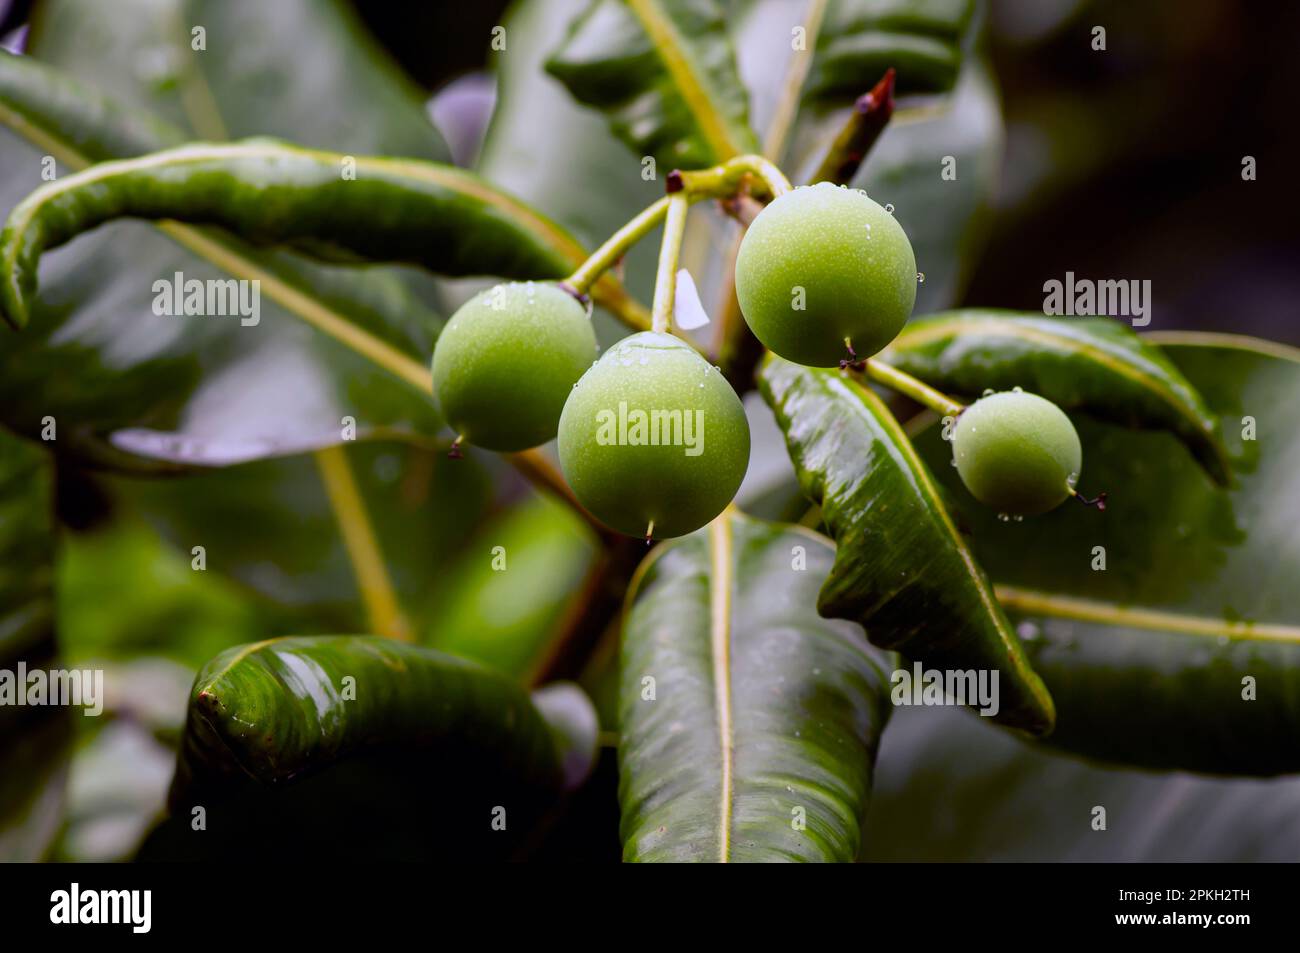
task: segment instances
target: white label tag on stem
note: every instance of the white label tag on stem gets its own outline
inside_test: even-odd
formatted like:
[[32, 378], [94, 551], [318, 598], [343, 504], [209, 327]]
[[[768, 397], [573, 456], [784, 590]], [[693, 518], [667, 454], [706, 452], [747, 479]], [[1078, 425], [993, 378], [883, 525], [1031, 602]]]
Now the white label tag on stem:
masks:
[[688, 271], [683, 268], [677, 272], [673, 317], [675, 325], [682, 330], [693, 330], [708, 325], [710, 320], [701, 302], [696, 285]]

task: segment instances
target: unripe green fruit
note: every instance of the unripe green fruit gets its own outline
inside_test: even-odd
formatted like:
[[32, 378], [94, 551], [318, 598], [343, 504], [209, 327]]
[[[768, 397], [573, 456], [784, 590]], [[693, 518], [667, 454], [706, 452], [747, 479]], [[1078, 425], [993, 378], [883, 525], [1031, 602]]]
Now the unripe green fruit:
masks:
[[905, 232], [892, 215], [862, 192], [825, 183], [795, 189], [777, 198], [758, 215], [745, 233], [736, 262], [736, 291], [744, 318], [757, 338], [770, 350], [793, 362], [811, 366], [834, 366], [850, 354], [844, 342], [848, 338], [858, 359], [876, 354], [896, 337], [912, 311], [916, 295], [917, 273], [914, 254]]
[[520, 451], [554, 439], [561, 412], [574, 384], [590, 365], [598, 345], [587, 311], [576, 299], [552, 283], [502, 283], [477, 295], [455, 312], [436, 341], [432, 365], [434, 392], [441, 411], [450, 426], [468, 443], [498, 451]]
[[1045, 398], [1018, 390], [988, 395], [961, 412], [952, 440], [955, 461], [961, 479], [976, 499], [1001, 513], [1023, 516], [1042, 514], [1054, 508], [1070, 496], [1081, 469], [1081, 445], [1075, 428], [1062, 410]]
[[643, 331], [616, 344], [581, 378], [565, 406], [559, 425], [558, 448], [562, 472], [580, 502], [601, 521], [627, 535], [644, 536], [652, 522], [654, 539], [685, 535], [713, 520], [735, 496], [747, 469], [750, 445], [748, 425], [741, 402], [726, 380], [688, 345], [670, 334]]

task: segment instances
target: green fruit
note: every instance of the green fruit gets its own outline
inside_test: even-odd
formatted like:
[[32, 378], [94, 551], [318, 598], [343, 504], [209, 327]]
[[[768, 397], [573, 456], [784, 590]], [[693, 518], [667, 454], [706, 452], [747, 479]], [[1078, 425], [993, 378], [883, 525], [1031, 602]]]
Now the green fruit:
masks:
[[565, 405], [559, 426], [558, 449], [563, 474], [580, 502], [601, 521], [627, 535], [644, 536], [653, 522], [653, 538], [682, 536], [708, 523], [724, 509], [737, 492], [748, 466], [750, 441], [747, 421], [739, 398], [720, 373], [683, 341], [668, 334], [642, 331], [616, 344], [581, 378]]
[[1024, 516], [1050, 511], [1071, 495], [1081, 469], [1081, 444], [1072, 422], [1060, 408], [1042, 397], [1017, 390], [985, 396], [961, 413], [952, 438], [955, 462], [962, 481], [976, 499], [1001, 513]]
[[464, 441], [495, 451], [520, 451], [554, 439], [561, 412], [575, 382], [591, 364], [598, 345], [585, 307], [554, 283], [502, 283], [477, 295], [461, 307], [447, 323], [437, 341], [432, 366], [434, 392], [443, 416]]
[[746, 232], [736, 261], [736, 291], [743, 315], [756, 337], [769, 349], [788, 360], [811, 366], [834, 366], [849, 355], [846, 338], [858, 359], [876, 354], [896, 337], [910, 315], [915, 300], [917, 279], [915, 257], [905, 232], [892, 215], [862, 192], [824, 183], [798, 188], [776, 199], [758, 215]]

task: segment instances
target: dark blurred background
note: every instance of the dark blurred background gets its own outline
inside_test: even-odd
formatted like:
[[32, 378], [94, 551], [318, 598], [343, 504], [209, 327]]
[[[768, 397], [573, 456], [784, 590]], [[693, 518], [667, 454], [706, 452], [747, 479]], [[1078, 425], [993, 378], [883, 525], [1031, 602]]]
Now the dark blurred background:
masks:
[[[1149, 0], [993, 0], [988, 6], [987, 44], [1003, 98], [1007, 145], [988, 243], [975, 265], [964, 303], [1040, 310], [1043, 282], [1072, 271], [1079, 277], [1152, 280], [1152, 330], [1191, 328], [1240, 332], [1300, 345], [1300, 242], [1295, 225], [1298, 206], [1292, 163], [1300, 153], [1295, 91], [1300, 89], [1300, 4], [1235, 0]], [[412, 78], [432, 92], [486, 65], [492, 26], [501, 23], [507, 0], [470, 3], [387, 4], [353, 1], [357, 13]], [[0, 36], [24, 22], [29, 2], [8, 3]], [[1244, 156], [1255, 157], [1257, 180], [1242, 181]], [[1106, 51], [1092, 50], [1095, 26], [1106, 28]]]

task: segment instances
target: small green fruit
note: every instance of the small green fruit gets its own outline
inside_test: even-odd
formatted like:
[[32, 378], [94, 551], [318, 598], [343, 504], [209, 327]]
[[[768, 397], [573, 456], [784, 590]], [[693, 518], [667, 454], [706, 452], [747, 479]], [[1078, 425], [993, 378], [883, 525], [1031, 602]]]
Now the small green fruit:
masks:
[[914, 254], [905, 232], [892, 215], [862, 192], [825, 183], [799, 188], [780, 196], [758, 215], [745, 234], [736, 261], [736, 291], [743, 315], [756, 337], [769, 349], [788, 360], [811, 366], [833, 366], [850, 354], [844, 342], [848, 339], [857, 358], [866, 358], [880, 351], [898, 335], [912, 310], [916, 296], [917, 272]]
[[596, 339], [586, 308], [554, 283], [502, 283], [475, 296], [454, 313], [436, 342], [432, 365], [434, 392], [444, 418], [466, 442], [496, 451], [519, 451], [553, 440], [562, 410], [574, 384], [590, 365], [596, 350]]
[[684, 342], [669, 334], [642, 331], [616, 344], [581, 378], [565, 405], [559, 426], [558, 449], [563, 474], [580, 502], [598, 519], [626, 535], [645, 536], [652, 523], [654, 539], [685, 535], [713, 520], [735, 496], [747, 469], [750, 445], [748, 424], [739, 398], [720, 373]]
[[952, 439], [955, 463], [962, 481], [976, 499], [1001, 513], [1024, 516], [1041, 514], [1053, 509], [1071, 495], [1081, 469], [1081, 446], [1076, 430], [1064, 412], [1053, 403], [1035, 394], [1013, 391], [989, 395], [975, 402], [960, 414]]

